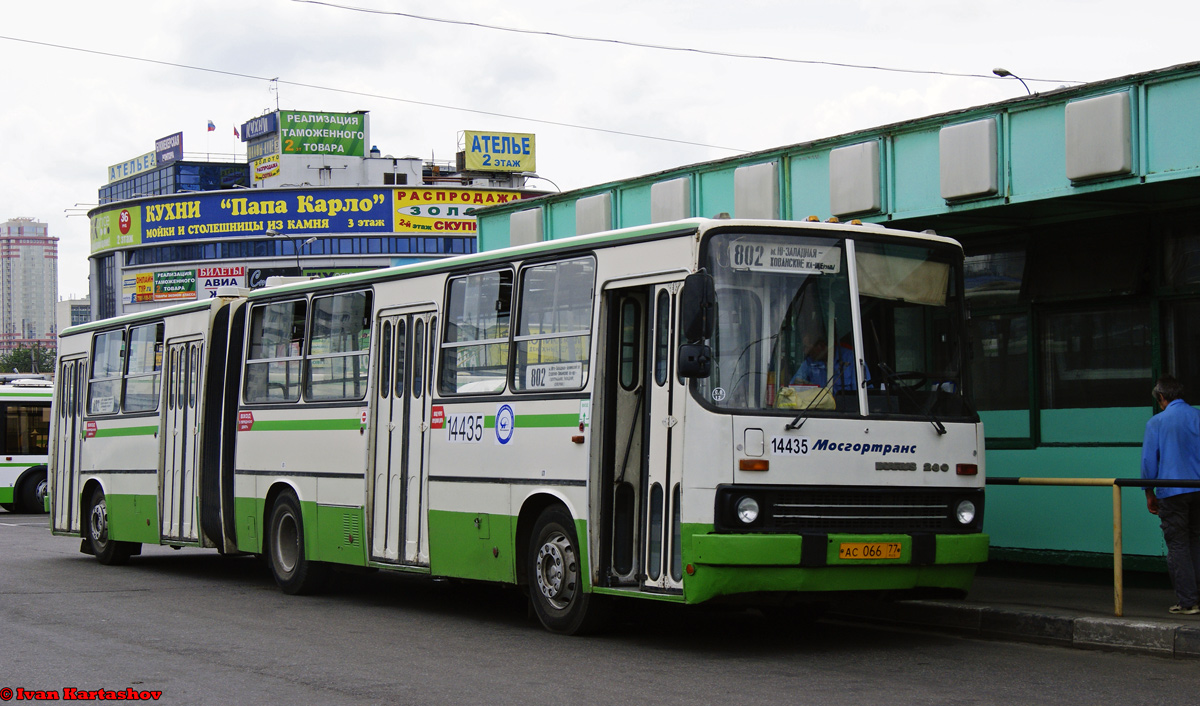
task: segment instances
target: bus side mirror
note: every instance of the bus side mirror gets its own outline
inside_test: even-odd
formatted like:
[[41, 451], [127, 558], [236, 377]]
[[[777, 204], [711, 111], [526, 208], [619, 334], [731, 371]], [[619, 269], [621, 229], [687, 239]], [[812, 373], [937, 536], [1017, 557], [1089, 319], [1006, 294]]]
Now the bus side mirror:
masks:
[[683, 338], [688, 342], [698, 342], [708, 338], [712, 335], [715, 317], [715, 288], [713, 279], [706, 271], [702, 270], [685, 278], [680, 300], [680, 315]]
[[700, 344], [682, 344], [679, 349], [677, 368], [680, 376], [684, 378], [708, 378], [711, 373], [711, 349], [708, 345]]

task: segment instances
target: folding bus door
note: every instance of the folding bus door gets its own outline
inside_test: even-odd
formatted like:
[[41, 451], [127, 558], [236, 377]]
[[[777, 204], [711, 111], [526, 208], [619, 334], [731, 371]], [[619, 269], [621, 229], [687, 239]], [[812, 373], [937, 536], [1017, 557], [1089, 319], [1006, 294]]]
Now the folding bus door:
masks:
[[371, 537], [370, 552], [371, 560], [390, 563], [423, 564], [428, 563], [425, 519], [428, 437], [430, 354], [431, 346], [429, 329], [437, 323], [432, 311], [389, 310], [381, 313], [377, 322], [378, 342], [374, 409], [373, 453], [369, 493]]
[[53, 445], [54, 461], [49, 475], [52, 498], [52, 526], [55, 531], [67, 532], [79, 530], [80, 496], [80, 465], [86, 430], [83, 420], [84, 404], [84, 393], [88, 378], [86, 357], [62, 359], [58, 374], [59, 394], [54, 411], [57, 428], [52, 441]]
[[166, 394], [164, 398], [165, 425], [160, 483], [161, 534], [164, 539], [186, 542], [198, 542], [198, 525], [196, 521], [197, 468], [199, 456], [198, 442], [200, 421], [198, 414], [203, 346], [203, 342], [198, 340], [170, 341], [167, 346]]

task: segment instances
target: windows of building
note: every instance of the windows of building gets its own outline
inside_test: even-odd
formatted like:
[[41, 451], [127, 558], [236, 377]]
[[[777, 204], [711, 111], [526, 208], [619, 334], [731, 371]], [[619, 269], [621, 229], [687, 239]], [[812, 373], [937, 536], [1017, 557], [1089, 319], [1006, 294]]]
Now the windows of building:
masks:
[[[1135, 444], [1141, 437], [1141, 421], [1152, 409], [1149, 391], [1158, 375], [1176, 374], [1189, 390], [1200, 390], [1200, 320], [1200, 227], [1195, 226], [1197, 213], [1176, 211], [1148, 219], [1144, 216], [1108, 218], [1076, 224], [1040, 227], [994, 243], [967, 243], [966, 288], [971, 309], [972, 370], [975, 402], [983, 415], [989, 444], [995, 447], [1104, 442]], [[1088, 420], [1106, 410], [1107, 419], [1129, 420], [1118, 429], [1087, 428]]]
[[[246, 239], [217, 242], [183, 243], [147, 247], [126, 251], [125, 266], [138, 266], [220, 259], [241, 260], [255, 258], [296, 258], [296, 241], [284, 238], [259, 240]], [[380, 255], [403, 254], [440, 255], [470, 254], [476, 252], [477, 243], [475, 237], [371, 236], [347, 236], [343, 237], [322, 237], [300, 249], [301, 256], [346, 255]]]

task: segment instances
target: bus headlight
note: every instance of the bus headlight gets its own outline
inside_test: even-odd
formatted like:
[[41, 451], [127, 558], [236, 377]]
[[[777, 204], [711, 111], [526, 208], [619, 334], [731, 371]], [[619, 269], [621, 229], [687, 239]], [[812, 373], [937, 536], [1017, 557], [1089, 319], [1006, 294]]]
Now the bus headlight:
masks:
[[744, 496], [736, 502], [736, 515], [741, 522], [748, 525], [753, 523], [758, 519], [760, 510], [758, 502], [753, 498], [749, 496]]
[[976, 508], [974, 503], [969, 500], [963, 500], [958, 503], [956, 510], [956, 518], [960, 524], [965, 525], [972, 523], [976, 515]]

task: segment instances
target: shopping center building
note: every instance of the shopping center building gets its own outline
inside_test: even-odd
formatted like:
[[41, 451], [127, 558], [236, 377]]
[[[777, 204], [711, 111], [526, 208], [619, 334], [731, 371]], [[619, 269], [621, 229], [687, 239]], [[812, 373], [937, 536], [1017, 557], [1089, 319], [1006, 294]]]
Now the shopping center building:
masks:
[[182, 132], [156, 140], [155, 150], [110, 167], [109, 182], [99, 190], [99, 206], [89, 212], [91, 240], [90, 291], [93, 318], [100, 319], [213, 295], [220, 286], [260, 287], [271, 276], [323, 276], [476, 252], [475, 208], [507, 203], [543, 193], [525, 188], [536, 167], [534, 135], [463, 131], [454, 163], [385, 155], [370, 145], [369, 114], [283, 110], [265, 114], [244, 123], [239, 132], [248, 149], [245, 162], [198, 161], [186, 158]]
[[[930, 229], [961, 241], [968, 257], [966, 285], [971, 308], [973, 389], [986, 432], [989, 477], [1109, 478], [1138, 476], [1143, 428], [1153, 412], [1150, 390], [1157, 376], [1170, 372], [1183, 380], [1191, 403], [1200, 403], [1200, 135], [1194, 119], [1200, 111], [1200, 62], [1017, 98], [914, 120], [494, 207], [479, 214], [480, 246], [485, 249], [695, 216], [791, 219], [857, 219], [915, 231]], [[1113, 493], [1107, 488], [990, 486], [985, 520], [994, 558], [1107, 564], [1113, 552]], [[1123, 490], [1125, 565], [1160, 566], [1164, 551], [1157, 519], [1146, 513], [1141, 488]]]

